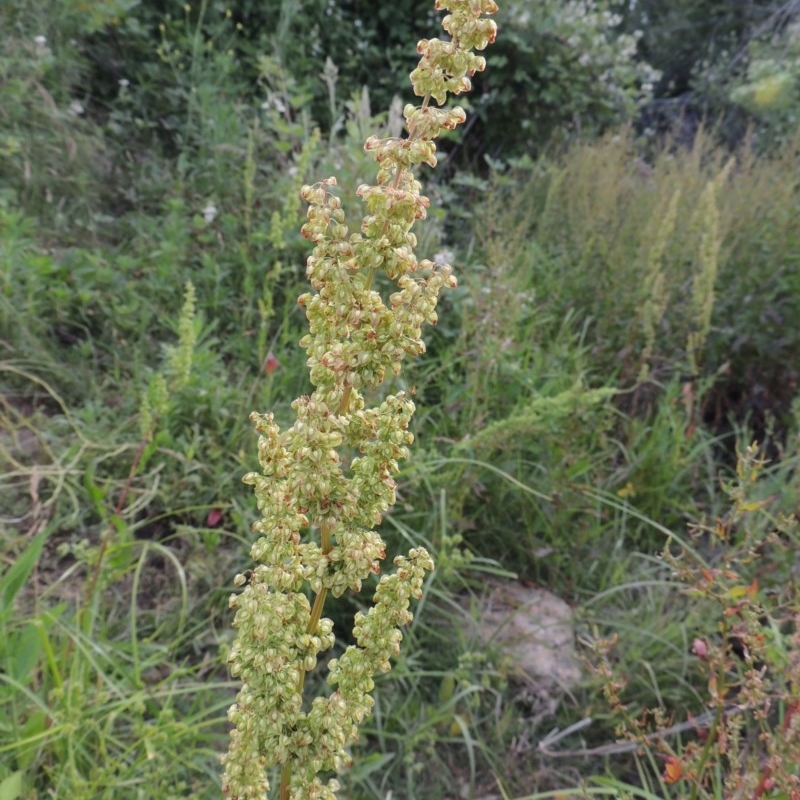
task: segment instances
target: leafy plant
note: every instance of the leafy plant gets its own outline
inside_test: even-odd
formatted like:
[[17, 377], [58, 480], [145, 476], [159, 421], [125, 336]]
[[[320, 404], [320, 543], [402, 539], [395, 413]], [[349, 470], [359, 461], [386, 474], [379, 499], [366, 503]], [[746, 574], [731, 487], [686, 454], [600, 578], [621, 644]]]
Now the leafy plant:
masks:
[[[249, 473], [244, 481], [254, 486], [262, 517], [253, 527], [261, 536], [250, 551], [258, 566], [235, 581], [244, 590], [231, 598], [237, 633], [229, 659], [233, 672], [244, 684], [228, 714], [235, 726], [224, 762], [223, 791], [234, 798], [262, 798], [270, 786], [264, 767], [280, 766], [280, 798], [334, 798], [338, 781], [323, 782], [317, 774], [339, 770], [350, 761], [346, 748], [357, 738], [359, 725], [372, 709], [373, 674], [390, 669], [389, 658], [399, 653], [400, 627], [410, 621], [409, 600], [421, 597], [424, 573], [434, 565], [424, 547], [395, 558], [396, 572], [380, 578], [371, 610], [356, 615], [353, 632], [356, 642], [328, 664], [328, 681], [338, 688], [330, 695], [316, 697], [304, 711], [305, 677], [316, 667], [319, 654], [335, 646], [332, 620], [321, 617], [327, 596], [359, 591], [371, 573], [379, 574], [386, 544], [372, 529], [395, 501], [394, 473], [413, 438], [407, 429], [415, 407], [403, 391], [368, 409], [363, 392], [375, 392], [389, 373], [398, 374], [404, 359], [424, 352], [420, 325], [437, 321], [435, 309], [440, 288], [456, 285], [449, 265], [416, 260], [412, 227], [429, 205], [410, 169], [420, 163], [436, 166], [435, 138], [466, 120], [462, 108], [438, 109], [450, 92], [459, 94], [471, 88], [470, 76], [485, 68], [485, 60], [470, 51], [483, 49], [495, 39], [496, 23], [482, 17], [498, 10], [493, 1], [439, 0], [437, 7], [450, 11], [442, 22], [452, 41], [422, 40], [417, 47], [422, 57], [410, 80], [423, 104], [404, 108], [408, 139], [368, 137], [365, 147], [379, 164], [377, 185], [358, 187], [367, 211], [359, 233], [349, 234], [334, 177], [302, 190], [310, 207], [303, 235], [316, 244], [306, 266], [314, 293], [301, 295], [311, 329], [301, 342], [308, 354], [313, 394], [295, 400], [296, 424], [283, 434], [271, 414], [251, 416], [261, 436], [258, 451], [263, 474]], [[383, 275], [397, 286], [388, 307], [373, 286]], [[314, 594], [313, 608], [303, 588], [306, 584]], [[301, 540], [304, 530], [320, 539]]]
[[[71, 412], [53, 387], [24, 367], [3, 362], [4, 390], [0, 415], [5, 433], [0, 441], [4, 490], [15, 506], [3, 509], [4, 552], [0, 612], [0, 705], [4, 722], [0, 729], [0, 751], [8, 771], [0, 775], [21, 797], [42, 789], [76, 797], [135, 797], [146, 782], [167, 796], [185, 789], [203, 769], [203, 741], [225, 701], [221, 681], [197, 682], [197, 662], [182, 664], [187, 650], [216, 648], [191, 620], [186, 568], [170, 545], [141, 537], [149, 504], [158, 494], [156, 475], [164, 468], [165, 428], [177, 394], [190, 382], [197, 332], [191, 285], [179, 321], [179, 344], [167, 350], [167, 365], [144, 393], [140, 447], [90, 439], [86, 408]], [[133, 449], [126, 477], [117, 483], [116, 470]], [[171, 616], [147, 608], [160, 602], [176, 610]], [[193, 740], [192, 751], [181, 754], [181, 742]], [[11, 394], [11, 379], [19, 388]]]
[[[592, 648], [601, 656], [598, 668], [609, 704], [621, 721], [621, 732], [644, 749], [640, 768], [646, 785], [662, 796], [688, 798], [794, 796], [800, 789], [798, 774], [798, 688], [800, 684], [800, 619], [796, 586], [775, 575], [774, 570], [790, 551], [797, 536], [797, 520], [790, 518], [771, 519], [765, 512], [771, 499], [752, 499], [752, 493], [764, 464], [754, 443], [740, 454], [735, 481], [726, 486], [733, 507], [725, 516], [694, 528], [696, 548], [677, 550], [668, 545], [663, 556], [693, 603], [700, 606], [708, 625], [694, 636], [691, 647], [706, 686], [704, 705], [681, 729], [688, 738], [671, 742], [663, 709], [642, 713], [628, 708], [623, 699], [626, 681], [618, 676], [606, 656], [617, 639], [595, 641]], [[713, 550], [709, 560], [699, 555], [700, 547]], [[660, 760], [661, 774], [651, 775]]]

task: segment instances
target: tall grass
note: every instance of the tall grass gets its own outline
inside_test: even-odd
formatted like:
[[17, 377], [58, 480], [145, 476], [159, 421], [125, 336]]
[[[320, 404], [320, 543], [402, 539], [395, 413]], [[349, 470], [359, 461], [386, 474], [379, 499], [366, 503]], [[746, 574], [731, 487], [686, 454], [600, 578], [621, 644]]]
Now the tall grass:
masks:
[[[499, 185], [495, 191], [505, 198], [492, 221], [491, 240], [516, 241], [514, 275], [528, 275], [528, 286], [537, 290], [540, 336], [549, 336], [568, 312], [592, 325], [593, 362], [599, 369], [615, 371], [630, 385], [645, 352], [652, 350], [654, 376], [659, 381], [687, 366], [686, 340], [700, 313], [691, 303], [691, 285], [702, 271], [703, 243], [709, 224], [700, 212], [708, 182], [721, 180], [716, 196], [718, 252], [717, 290], [705, 349], [707, 375], [728, 363], [734, 372], [759, 365], [763, 377], [774, 371], [789, 352], [795, 353], [798, 343], [788, 330], [779, 335], [780, 325], [792, 314], [797, 276], [797, 229], [788, 221], [796, 211], [798, 200], [793, 161], [796, 144], [787, 146], [765, 158], [757, 158], [746, 144], [735, 156], [735, 162], [726, 168], [729, 155], [715, 146], [713, 138], [701, 130], [691, 148], [673, 147], [668, 143], [648, 161], [639, 155], [631, 133], [623, 131], [595, 143], [576, 146], [562, 157], [543, 160], [531, 168], [524, 189]], [[660, 273], [663, 283], [654, 299], [654, 277]], [[780, 355], [770, 346], [778, 335]], [[652, 302], [665, 310], [655, 313]]]

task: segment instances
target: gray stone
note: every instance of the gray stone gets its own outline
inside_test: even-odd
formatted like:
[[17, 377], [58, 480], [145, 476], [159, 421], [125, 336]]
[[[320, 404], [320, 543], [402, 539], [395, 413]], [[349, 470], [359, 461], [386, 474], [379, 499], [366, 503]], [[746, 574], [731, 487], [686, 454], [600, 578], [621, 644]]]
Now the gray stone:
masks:
[[514, 581], [491, 580], [477, 606], [474, 632], [484, 647], [496, 648], [505, 657], [504, 664], [512, 678], [523, 681], [542, 712], [553, 712], [560, 698], [580, 682], [582, 671], [576, 652], [572, 610], [567, 603], [544, 589], [526, 586]]

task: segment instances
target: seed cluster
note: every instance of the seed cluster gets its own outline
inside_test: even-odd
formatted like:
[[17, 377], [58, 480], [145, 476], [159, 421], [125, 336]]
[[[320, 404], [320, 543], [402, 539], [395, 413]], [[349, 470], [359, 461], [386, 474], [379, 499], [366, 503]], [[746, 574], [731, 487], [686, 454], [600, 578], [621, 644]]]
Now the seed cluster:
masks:
[[[366, 577], [379, 573], [386, 546], [374, 529], [395, 500], [395, 476], [414, 438], [408, 429], [415, 406], [405, 392], [387, 396], [377, 407], [367, 407], [363, 393], [380, 385], [389, 373], [398, 374], [404, 359], [425, 352], [421, 326], [437, 323], [436, 306], [440, 289], [457, 285], [450, 266], [417, 259], [412, 225], [425, 217], [429, 203], [410, 169], [422, 163], [436, 166], [435, 137], [465, 121], [462, 108], [442, 109], [429, 104], [470, 89], [470, 77], [485, 67], [485, 59], [470, 52], [494, 41], [496, 24], [483, 16], [498, 10], [493, 0], [437, 0], [436, 6], [449, 12], [442, 22], [452, 41], [422, 40], [417, 47], [422, 59], [410, 76], [421, 106], [406, 105], [407, 138], [368, 139], [365, 146], [378, 163], [377, 184], [358, 187], [364, 210], [360, 232], [349, 231], [333, 177], [301, 190], [310, 207], [301, 233], [315, 245], [306, 265], [312, 291], [298, 298], [308, 317], [309, 332], [300, 342], [307, 352], [313, 393], [292, 403], [297, 418], [292, 427], [282, 432], [271, 414], [251, 414], [259, 439], [260, 470], [243, 477], [253, 487], [261, 517], [252, 527], [259, 536], [251, 551], [256, 568], [234, 580], [243, 590], [231, 597], [237, 633], [229, 658], [231, 672], [243, 685], [228, 715], [234, 726], [224, 764], [223, 788], [226, 796], [240, 800], [263, 800], [269, 789], [267, 769], [281, 766], [280, 800], [334, 800], [338, 783], [318, 778], [320, 772], [336, 772], [349, 764], [346, 748], [357, 739], [359, 725], [372, 708], [373, 675], [388, 670], [403, 638], [399, 628], [410, 623], [409, 600], [421, 597], [425, 572], [434, 568], [430, 556], [422, 547], [395, 559], [395, 572], [381, 576], [370, 612], [357, 615], [353, 633], [356, 643], [328, 664], [328, 680], [335, 688], [329, 696], [316, 697], [306, 710], [303, 703], [304, 677], [316, 666], [319, 655], [334, 646], [333, 624], [321, 614], [327, 592], [338, 598], [348, 589], [358, 593]], [[387, 302], [373, 286], [378, 275], [395, 284]], [[305, 588], [315, 595], [313, 607]]]

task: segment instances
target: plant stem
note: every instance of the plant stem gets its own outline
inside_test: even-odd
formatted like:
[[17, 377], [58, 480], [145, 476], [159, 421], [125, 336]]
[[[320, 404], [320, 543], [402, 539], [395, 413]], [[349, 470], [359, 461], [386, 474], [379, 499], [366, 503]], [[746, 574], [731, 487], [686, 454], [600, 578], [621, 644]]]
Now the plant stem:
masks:
[[[716, 741], [718, 736], [718, 730], [723, 721], [725, 713], [724, 704], [720, 705], [718, 701], [715, 716], [715, 717], [708, 732], [704, 748], [701, 755], [697, 770], [697, 780], [693, 782], [690, 800], [697, 800], [697, 794], [701, 786], [703, 774], [706, 764], [710, 756], [712, 748]], [[719, 697], [724, 697], [726, 692], [725, 681], [725, 669], [723, 663], [719, 670], [718, 692], [720, 692]]]
[[289, 800], [289, 784], [291, 776], [291, 761], [284, 762], [281, 772], [281, 779], [279, 796], [279, 800]]
[[[308, 635], [312, 635], [319, 623], [327, 595], [327, 587], [323, 586], [315, 597], [307, 630]], [[292, 773], [291, 761], [287, 760], [282, 767], [280, 783], [279, 800], [289, 800], [289, 785]], [[321, 548], [323, 553], [328, 554], [331, 548], [330, 532], [327, 526], [321, 526]], [[302, 693], [306, 674], [306, 670], [301, 668], [298, 680], [297, 689], [298, 693]], [[350, 390], [348, 386], [343, 397], [343, 404], [346, 398], [349, 402]], [[340, 413], [344, 412], [340, 408]]]

